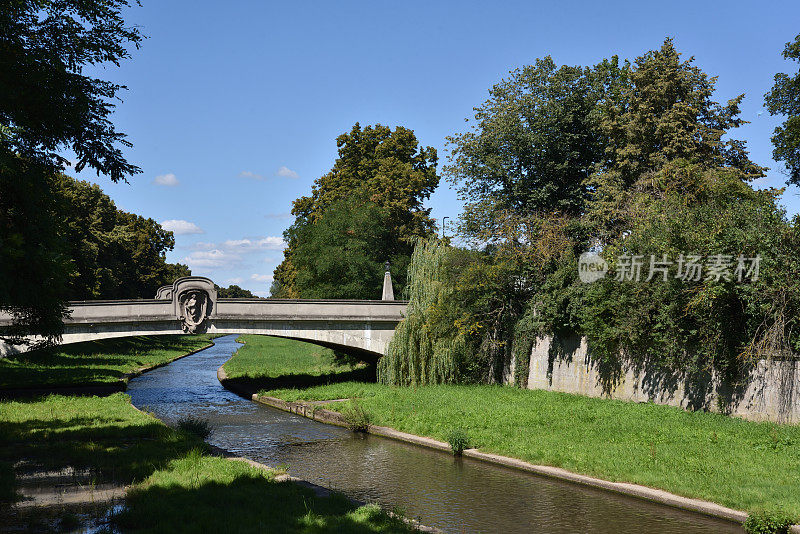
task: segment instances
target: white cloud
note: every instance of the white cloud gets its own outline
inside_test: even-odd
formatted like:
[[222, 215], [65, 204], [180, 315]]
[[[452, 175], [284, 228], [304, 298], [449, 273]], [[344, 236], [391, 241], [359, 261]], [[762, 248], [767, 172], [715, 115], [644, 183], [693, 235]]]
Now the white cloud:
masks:
[[244, 280], [240, 277], [233, 277], [235, 278], [230, 278], [226, 280], [226, 283], [230, 285], [231, 284], [241, 284], [243, 281]]
[[266, 178], [262, 175], [249, 171], [242, 171], [239, 175], [240, 177], [253, 179], [256, 180], [265, 180]]
[[261, 282], [270, 282], [274, 279], [272, 275], [264, 274], [252, 274], [250, 278], [254, 281]]
[[160, 223], [165, 230], [171, 231], [176, 235], [201, 234], [205, 232], [194, 223], [184, 220], [165, 220]]
[[172, 172], [167, 174], [159, 175], [154, 178], [153, 182], [155, 185], [171, 187], [177, 186], [180, 183], [176, 176]]
[[249, 239], [247, 238], [235, 240], [228, 240], [222, 243], [221, 247], [225, 249], [247, 252], [261, 250], [280, 250], [285, 247], [285, 243], [281, 237], [273, 236], [266, 236], [268, 237]]
[[193, 268], [210, 268], [231, 269], [242, 265], [246, 258], [260, 252], [271, 250], [282, 250], [285, 246], [283, 238], [275, 236], [259, 237], [227, 240], [220, 243], [199, 242], [192, 245], [193, 252], [182, 260]]
[[231, 248], [239, 247], [244, 245], [248, 245], [252, 242], [248, 239], [241, 239], [239, 240], [228, 240], [224, 242], [223, 243], [224, 246]]
[[229, 268], [239, 262], [240, 258], [235, 255], [217, 249], [207, 251], [197, 251], [192, 253], [187, 257], [182, 260], [192, 268], [200, 267], [213, 268]]
[[276, 175], [282, 177], [295, 179], [299, 177], [298, 173], [292, 170], [285, 166], [281, 166], [276, 173]]

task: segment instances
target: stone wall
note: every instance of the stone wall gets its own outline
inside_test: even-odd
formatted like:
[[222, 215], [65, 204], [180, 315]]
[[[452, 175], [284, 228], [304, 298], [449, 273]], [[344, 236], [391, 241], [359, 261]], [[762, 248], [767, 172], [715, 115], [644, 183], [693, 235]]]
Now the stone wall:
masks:
[[800, 423], [800, 361], [760, 360], [743, 383], [736, 388], [724, 385], [713, 375], [687, 376], [681, 373], [666, 373], [646, 365], [623, 364], [612, 369], [604, 369], [600, 362], [592, 358], [585, 338], [573, 337], [555, 346], [552, 337], [537, 338], [531, 353], [527, 388], [538, 389], [640, 402], [652, 402], [685, 408], [719, 411], [748, 419], [795, 423]]

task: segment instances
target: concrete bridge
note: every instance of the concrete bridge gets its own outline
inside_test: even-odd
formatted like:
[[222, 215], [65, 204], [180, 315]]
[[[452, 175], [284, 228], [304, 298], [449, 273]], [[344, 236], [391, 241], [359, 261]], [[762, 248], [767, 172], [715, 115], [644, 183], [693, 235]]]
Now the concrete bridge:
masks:
[[[333, 348], [347, 349], [374, 359], [384, 354], [396, 326], [405, 314], [406, 302], [390, 300], [361, 301], [355, 300], [316, 300], [234, 299], [218, 298], [213, 282], [209, 278], [191, 276], [178, 279], [172, 285], [160, 288], [155, 299], [70, 302], [71, 317], [65, 322], [62, 345], [92, 340], [133, 336], [196, 333], [213, 333], [224, 334], [243, 333], [262, 334], [307, 341]], [[25, 349], [0, 343], [0, 356]], [[11, 323], [11, 317], [0, 313], [0, 328]]]

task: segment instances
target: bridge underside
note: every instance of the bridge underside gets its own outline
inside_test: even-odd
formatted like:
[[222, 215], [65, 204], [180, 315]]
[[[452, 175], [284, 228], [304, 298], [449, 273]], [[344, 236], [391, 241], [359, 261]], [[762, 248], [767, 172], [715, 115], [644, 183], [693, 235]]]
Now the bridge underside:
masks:
[[[205, 332], [211, 334], [256, 334], [273, 336], [310, 342], [338, 350], [342, 350], [373, 360], [383, 355], [394, 332], [395, 323], [379, 322], [357, 321], [269, 320], [223, 320], [211, 320]], [[178, 320], [167, 320], [166, 321], [124, 322], [97, 324], [74, 324], [66, 325], [61, 345], [95, 340], [136, 336], [185, 334]]]

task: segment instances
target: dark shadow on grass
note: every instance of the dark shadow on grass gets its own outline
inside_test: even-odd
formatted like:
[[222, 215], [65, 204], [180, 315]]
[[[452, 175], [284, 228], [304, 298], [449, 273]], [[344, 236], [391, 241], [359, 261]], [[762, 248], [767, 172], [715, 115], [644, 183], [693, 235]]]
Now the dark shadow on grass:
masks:
[[193, 487], [179, 484], [159, 484], [133, 490], [127, 497], [127, 509], [115, 518], [115, 523], [123, 530], [134, 530], [144, 532], [264, 532], [276, 533], [289, 532], [335, 532], [348, 533], [409, 532], [409, 528], [400, 521], [392, 518], [374, 508], [363, 512], [360, 520], [347, 515], [358, 507], [344, 496], [317, 497], [311, 490], [290, 482], [274, 482], [266, 477], [239, 475], [229, 483], [201, 482]]
[[[124, 390], [123, 380], [130, 371], [142, 366], [161, 363], [148, 355], [155, 351], [169, 351], [177, 354], [188, 353], [197, 348], [198, 339], [187, 336], [140, 336], [135, 337], [98, 340], [27, 352], [0, 359], [0, 395], [6, 390], [70, 387], [88, 387], [112, 384], [123, 385], [115, 390]], [[122, 367], [126, 370], [116, 369], [112, 367]]]
[[125, 484], [144, 479], [156, 470], [165, 467], [171, 460], [185, 456], [187, 452], [194, 448], [206, 449], [206, 444], [190, 434], [175, 431], [156, 421], [143, 424], [135, 424], [112, 417], [106, 418], [75, 417], [71, 418], [47, 420], [31, 420], [23, 422], [0, 422], [0, 463], [14, 464], [23, 461], [25, 471], [40, 469], [59, 470], [70, 467], [91, 472], [98, 482], [115, 482]]
[[291, 374], [278, 376], [242, 377], [226, 379], [223, 384], [234, 389], [256, 392], [263, 390], [286, 389], [304, 389], [310, 387], [355, 381], [360, 382], [376, 382], [376, 367], [370, 366], [346, 371], [334, 372], [317, 375], [307, 374]]

